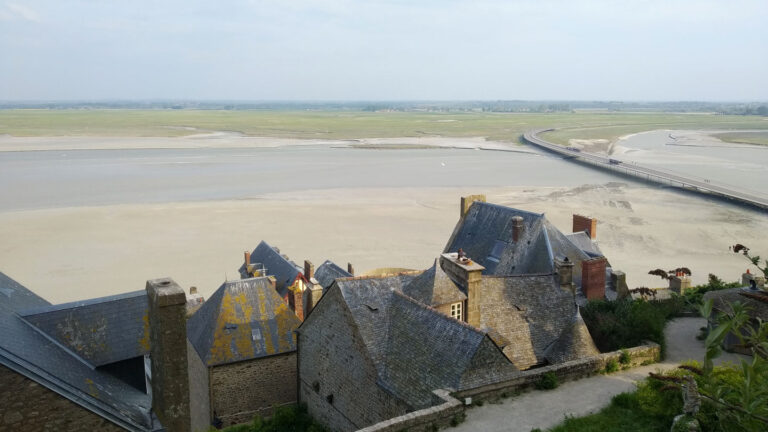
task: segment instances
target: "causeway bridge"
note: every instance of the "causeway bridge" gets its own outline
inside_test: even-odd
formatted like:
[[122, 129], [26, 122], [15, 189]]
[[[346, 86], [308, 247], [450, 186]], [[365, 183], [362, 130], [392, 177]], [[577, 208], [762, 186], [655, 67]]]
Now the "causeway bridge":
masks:
[[523, 134], [523, 141], [561, 156], [567, 159], [571, 159], [603, 169], [612, 171], [654, 183], [676, 187], [690, 192], [699, 193], [764, 210], [768, 210], [768, 198], [762, 197], [727, 186], [714, 184], [707, 180], [694, 178], [683, 175], [631, 163], [626, 163], [613, 158], [580, 151], [575, 148], [562, 146], [545, 141], [537, 136], [540, 133], [555, 130], [553, 129], [539, 129], [528, 131]]

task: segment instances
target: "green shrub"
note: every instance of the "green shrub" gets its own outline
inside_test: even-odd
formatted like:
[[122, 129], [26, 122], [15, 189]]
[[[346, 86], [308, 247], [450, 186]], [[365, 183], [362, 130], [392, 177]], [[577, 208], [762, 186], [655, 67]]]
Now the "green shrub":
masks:
[[277, 407], [270, 418], [266, 419], [256, 416], [250, 424], [234, 425], [223, 430], [226, 432], [327, 432], [327, 429], [312, 419], [309, 415], [304, 405], [288, 405]]
[[619, 364], [617, 360], [612, 358], [606, 363], [605, 370], [606, 373], [612, 373], [618, 371], [619, 367]]
[[663, 334], [667, 319], [673, 314], [675, 309], [670, 307], [662, 301], [650, 301], [625, 299], [611, 302], [602, 300], [590, 301], [580, 312], [598, 349], [602, 352], [615, 351], [624, 348], [637, 346], [648, 340], [658, 343], [664, 352], [665, 343]]
[[556, 388], [559, 384], [558, 379], [554, 372], [548, 372], [543, 374], [535, 384], [535, 388], [541, 390], [548, 390]]
[[630, 364], [631, 360], [631, 356], [627, 350], [623, 349], [622, 349], [619, 357], [619, 361], [622, 365], [626, 365]]
[[462, 423], [466, 420], [466, 414], [463, 412], [461, 412], [456, 414], [451, 418], [450, 425], [453, 427], [457, 426]]

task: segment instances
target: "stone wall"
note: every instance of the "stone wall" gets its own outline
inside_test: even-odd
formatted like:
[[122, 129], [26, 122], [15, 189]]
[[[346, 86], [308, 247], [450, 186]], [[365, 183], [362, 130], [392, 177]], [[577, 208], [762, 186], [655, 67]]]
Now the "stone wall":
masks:
[[378, 375], [374, 365], [368, 357], [361, 337], [352, 324], [351, 314], [341, 298], [340, 291], [336, 288], [329, 291], [298, 332], [299, 401], [306, 404], [311, 416], [334, 431], [352, 431], [407, 413], [407, 406], [380, 388], [376, 383]]
[[[449, 395], [447, 390], [434, 390], [435, 395], [446, 402], [439, 405], [382, 421], [361, 430], [360, 432], [392, 432], [406, 430], [413, 432], [430, 431], [449, 426], [459, 418], [467, 407], [461, 402], [470, 397], [473, 402], [477, 401], [494, 400], [506, 395], [534, 388], [536, 384], [546, 372], [554, 372], [560, 382], [569, 381], [586, 377], [602, 371], [610, 360], [618, 361], [622, 351], [616, 351], [573, 361], [521, 372], [519, 376], [509, 380], [459, 392]], [[651, 362], [657, 362], [660, 357], [660, 346], [654, 343], [632, 348], [626, 350], [630, 357], [629, 367], [634, 367]]]
[[187, 341], [188, 354], [187, 355], [189, 367], [190, 412], [191, 420], [191, 428], [192, 432], [207, 431], [211, 423], [209, 375], [209, 371], [207, 367], [200, 358], [191, 343]]
[[273, 407], [297, 403], [296, 351], [283, 354], [212, 367], [211, 373], [211, 395], [212, 409], [225, 426], [252, 421], [255, 415], [266, 416], [271, 415]]
[[123, 431], [124, 429], [116, 425], [18, 373], [0, 365], [0, 427], [0, 431], [54, 431], [58, 432], [75, 431]]

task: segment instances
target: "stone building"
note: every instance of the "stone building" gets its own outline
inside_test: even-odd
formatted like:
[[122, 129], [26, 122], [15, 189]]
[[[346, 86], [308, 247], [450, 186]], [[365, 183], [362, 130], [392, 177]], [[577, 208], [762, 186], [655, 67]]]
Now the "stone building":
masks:
[[[142, 291], [58, 305], [53, 305], [0, 272], [0, 430], [34, 430], [79, 431], [83, 430], [174, 431], [173, 422], [163, 420], [165, 413], [152, 403], [164, 399], [167, 387], [153, 392], [152, 386], [164, 376], [169, 376], [166, 365], [154, 364], [149, 359], [153, 336], [151, 310], [146, 292]], [[185, 306], [182, 290], [177, 325], [183, 328]], [[182, 380], [175, 376], [173, 381], [180, 382], [186, 380], [186, 366], [184, 362]], [[185, 431], [191, 426], [187, 418]], [[150, 382], [153, 370], [155, 380]]]
[[239, 269], [240, 276], [245, 279], [254, 277], [271, 276], [275, 278], [275, 288], [279, 294], [296, 314], [300, 320], [304, 320], [305, 312], [304, 298], [306, 288], [312, 288], [311, 275], [307, 277], [304, 273], [305, 269], [299, 266], [284, 255], [276, 248], [263, 241], [252, 251], [244, 253], [244, 262]]
[[605, 296], [607, 261], [590, 237], [596, 232], [593, 223], [589, 234], [578, 232], [570, 236], [563, 235], [541, 215], [480, 202], [482, 195], [463, 199], [461, 217], [444, 251], [430, 268], [422, 272], [406, 272], [391, 276], [335, 278], [327, 292], [298, 330], [299, 401], [307, 404], [310, 414], [335, 430], [353, 430], [439, 403], [433, 391], [439, 389], [463, 391], [509, 379], [528, 369], [594, 356], [599, 354], [578, 311], [577, 300]]
[[460, 219], [443, 252], [456, 252], [461, 249], [476, 262], [484, 267], [483, 275], [512, 275], [553, 273], [568, 274], [569, 283], [573, 283], [577, 299], [583, 302], [587, 299], [614, 298], [616, 292], [606, 292], [606, 287], [610, 285], [610, 265], [595, 241], [597, 220], [574, 214], [574, 234], [564, 234], [548, 221], [545, 215], [487, 203], [483, 194], [462, 198]]
[[189, 359], [193, 408], [204, 412], [211, 424], [227, 426], [252, 420], [255, 415], [269, 415], [274, 407], [296, 402], [296, 348], [294, 331], [300, 324], [299, 318], [293, 313], [267, 277], [258, 277], [223, 283], [218, 289], [187, 322], [187, 334], [193, 350]]

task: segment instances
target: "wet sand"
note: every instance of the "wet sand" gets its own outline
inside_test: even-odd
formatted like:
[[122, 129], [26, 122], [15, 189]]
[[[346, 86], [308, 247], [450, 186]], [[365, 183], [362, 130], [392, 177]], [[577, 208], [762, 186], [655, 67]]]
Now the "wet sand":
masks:
[[252, 249], [263, 239], [278, 247], [300, 265], [306, 258], [318, 265], [328, 258], [342, 265], [352, 261], [358, 273], [378, 267], [426, 268], [443, 249], [458, 218], [459, 196], [474, 193], [487, 193], [489, 201], [543, 213], [564, 232], [570, 232], [572, 213], [588, 214], [598, 218], [598, 242], [614, 267], [627, 273], [629, 286], [665, 286], [663, 281], [646, 273], [653, 268], [691, 267], [695, 284], [706, 282], [708, 272], [735, 281], [748, 266], [744, 257], [728, 252], [728, 246], [741, 241], [758, 253], [767, 254], [759, 248], [768, 243], [768, 217], [761, 213], [653, 187], [607, 183], [578, 187], [434, 188], [346, 188], [266, 194], [258, 199], [153, 204], [133, 204], [0, 212], [0, 270], [55, 303], [143, 289], [146, 279], [171, 276], [184, 287], [196, 286], [208, 297], [225, 278], [236, 279], [243, 251]]

